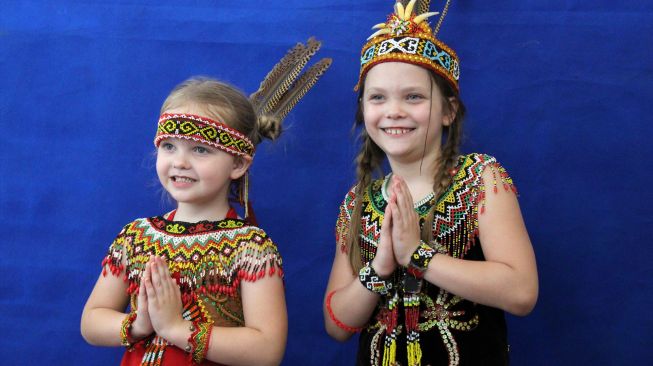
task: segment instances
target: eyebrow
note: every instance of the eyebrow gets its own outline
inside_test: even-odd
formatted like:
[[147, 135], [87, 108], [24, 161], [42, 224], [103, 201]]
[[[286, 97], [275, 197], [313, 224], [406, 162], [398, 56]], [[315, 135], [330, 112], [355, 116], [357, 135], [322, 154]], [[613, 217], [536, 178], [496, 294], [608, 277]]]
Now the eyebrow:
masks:
[[[398, 90], [403, 93], [412, 92], [428, 93], [429, 92], [429, 88], [423, 86], [411, 85], [409, 86], [403, 87]], [[377, 86], [372, 86], [367, 88], [366, 87], [365, 93], [370, 92], [387, 92], [388, 90], [389, 89]]]

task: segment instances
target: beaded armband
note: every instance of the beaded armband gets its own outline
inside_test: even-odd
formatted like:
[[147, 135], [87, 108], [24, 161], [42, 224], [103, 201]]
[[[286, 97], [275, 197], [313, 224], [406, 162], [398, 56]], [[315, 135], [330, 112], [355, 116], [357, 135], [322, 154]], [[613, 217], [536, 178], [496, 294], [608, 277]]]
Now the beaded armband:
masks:
[[188, 353], [189, 361], [190, 361], [196, 364], [200, 364], [207, 354], [211, 334], [213, 326], [213, 324], [209, 322], [193, 322], [189, 328], [191, 334], [188, 340], [188, 344], [184, 350]]
[[131, 311], [124, 319], [121, 324], [120, 333], [120, 337], [121, 345], [129, 348], [133, 346], [133, 344], [130, 339], [131, 339], [131, 330], [133, 322], [136, 320], [137, 314], [135, 311]]
[[359, 272], [359, 279], [365, 288], [373, 292], [378, 294], [385, 295], [392, 289], [392, 283], [385, 280], [380, 277], [368, 262]]
[[411, 256], [407, 271], [414, 276], [419, 279], [423, 278], [425, 272], [430, 261], [436, 253], [436, 250], [428, 245], [421, 240], [420, 243]]

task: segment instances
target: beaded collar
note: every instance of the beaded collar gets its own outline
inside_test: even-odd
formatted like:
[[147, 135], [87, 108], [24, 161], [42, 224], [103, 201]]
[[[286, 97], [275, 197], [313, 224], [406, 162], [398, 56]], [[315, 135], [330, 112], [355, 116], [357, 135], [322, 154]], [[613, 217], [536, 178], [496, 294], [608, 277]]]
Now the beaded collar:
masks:
[[[384, 200], [387, 202], [389, 201], [389, 197], [387, 192], [387, 188], [391, 178], [393, 174], [391, 173], [387, 175], [386, 175], [383, 181], [381, 189], [381, 193]], [[430, 192], [430, 193], [420, 200], [416, 202], [414, 202], [413, 207], [416, 209], [432, 200], [434, 197], [434, 192]]]

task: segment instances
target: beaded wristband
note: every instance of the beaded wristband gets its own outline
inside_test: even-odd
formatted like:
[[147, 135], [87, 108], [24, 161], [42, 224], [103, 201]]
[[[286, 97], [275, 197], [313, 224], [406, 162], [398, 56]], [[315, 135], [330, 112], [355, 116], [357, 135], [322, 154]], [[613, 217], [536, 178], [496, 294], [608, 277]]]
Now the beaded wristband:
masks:
[[419, 279], [423, 278], [425, 272], [430, 261], [436, 253], [436, 250], [428, 245], [421, 240], [420, 243], [411, 256], [409, 264], [407, 271], [414, 276]]
[[121, 345], [128, 347], [130, 347], [134, 344], [130, 341], [131, 335], [131, 328], [134, 321], [136, 320], [137, 314], [135, 311], [131, 311], [124, 319], [121, 324], [120, 333], [120, 337]]
[[370, 291], [383, 295], [386, 295], [392, 288], [392, 283], [382, 279], [375, 271], [371, 265], [368, 262], [359, 272], [359, 279], [363, 286]]
[[189, 328], [191, 331], [188, 341], [189, 343], [184, 350], [189, 353], [189, 360], [196, 364], [200, 364], [206, 355], [208, 350], [211, 333], [213, 328], [213, 324], [209, 322], [194, 322]]
[[330, 319], [340, 328], [350, 333], [356, 333], [362, 331], [363, 327], [351, 327], [343, 323], [337, 319], [331, 307], [331, 297], [335, 294], [336, 290], [332, 290], [327, 296], [326, 301], [326, 306]]

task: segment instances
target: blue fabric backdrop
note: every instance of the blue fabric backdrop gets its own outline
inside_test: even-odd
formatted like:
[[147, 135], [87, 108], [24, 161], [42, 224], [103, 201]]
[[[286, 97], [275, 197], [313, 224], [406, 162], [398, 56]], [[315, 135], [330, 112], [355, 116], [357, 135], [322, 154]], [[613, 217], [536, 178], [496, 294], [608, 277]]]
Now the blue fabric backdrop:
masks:
[[[353, 180], [355, 147], [350, 132], [354, 110], [359, 51], [373, 24], [382, 21], [391, 8], [392, 0], [180, 1], [113, 0], [21, 1], [4, 0], [0, 8], [0, 221], [6, 230], [1, 240], [0, 271], [0, 353], [4, 364], [116, 365], [123, 350], [88, 346], [79, 333], [80, 312], [99, 272], [101, 258], [121, 226], [134, 218], [158, 214], [169, 208], [162, 202], [153, 167], [152, 140], [160, 105], [172, 86], [192, 75], [213, 75], [253, 92], [266, 72], [295, 43], [314, 35], [325, 43], [320, 55], [334, 58], [333, 67], [287, 119], [287, 129], [279, 142], [261, 146], [254, 165], [252, 194], [260, 223], [278, 244], [284, 258], [290, 324], [284, 365], [351, 365], [356, 341], [339, 345], [323, 331], [321, 303], [335, 246], [332, 232], [340, 202]], [[653, 3], [649, 1], [454, 1], [439, 36], [456, 49], [462, 61], [461, 93], [469, 109], [464, 150], [490, 153], [506, 166], [519, 187], [520, 200], [538, 260], [541, 287], [539, 302], [530, 317], [508, 317], [514, 365], [641, 364], [653, 358], [650, 229], [653, 225], [651, 178], [653, 91]]]

